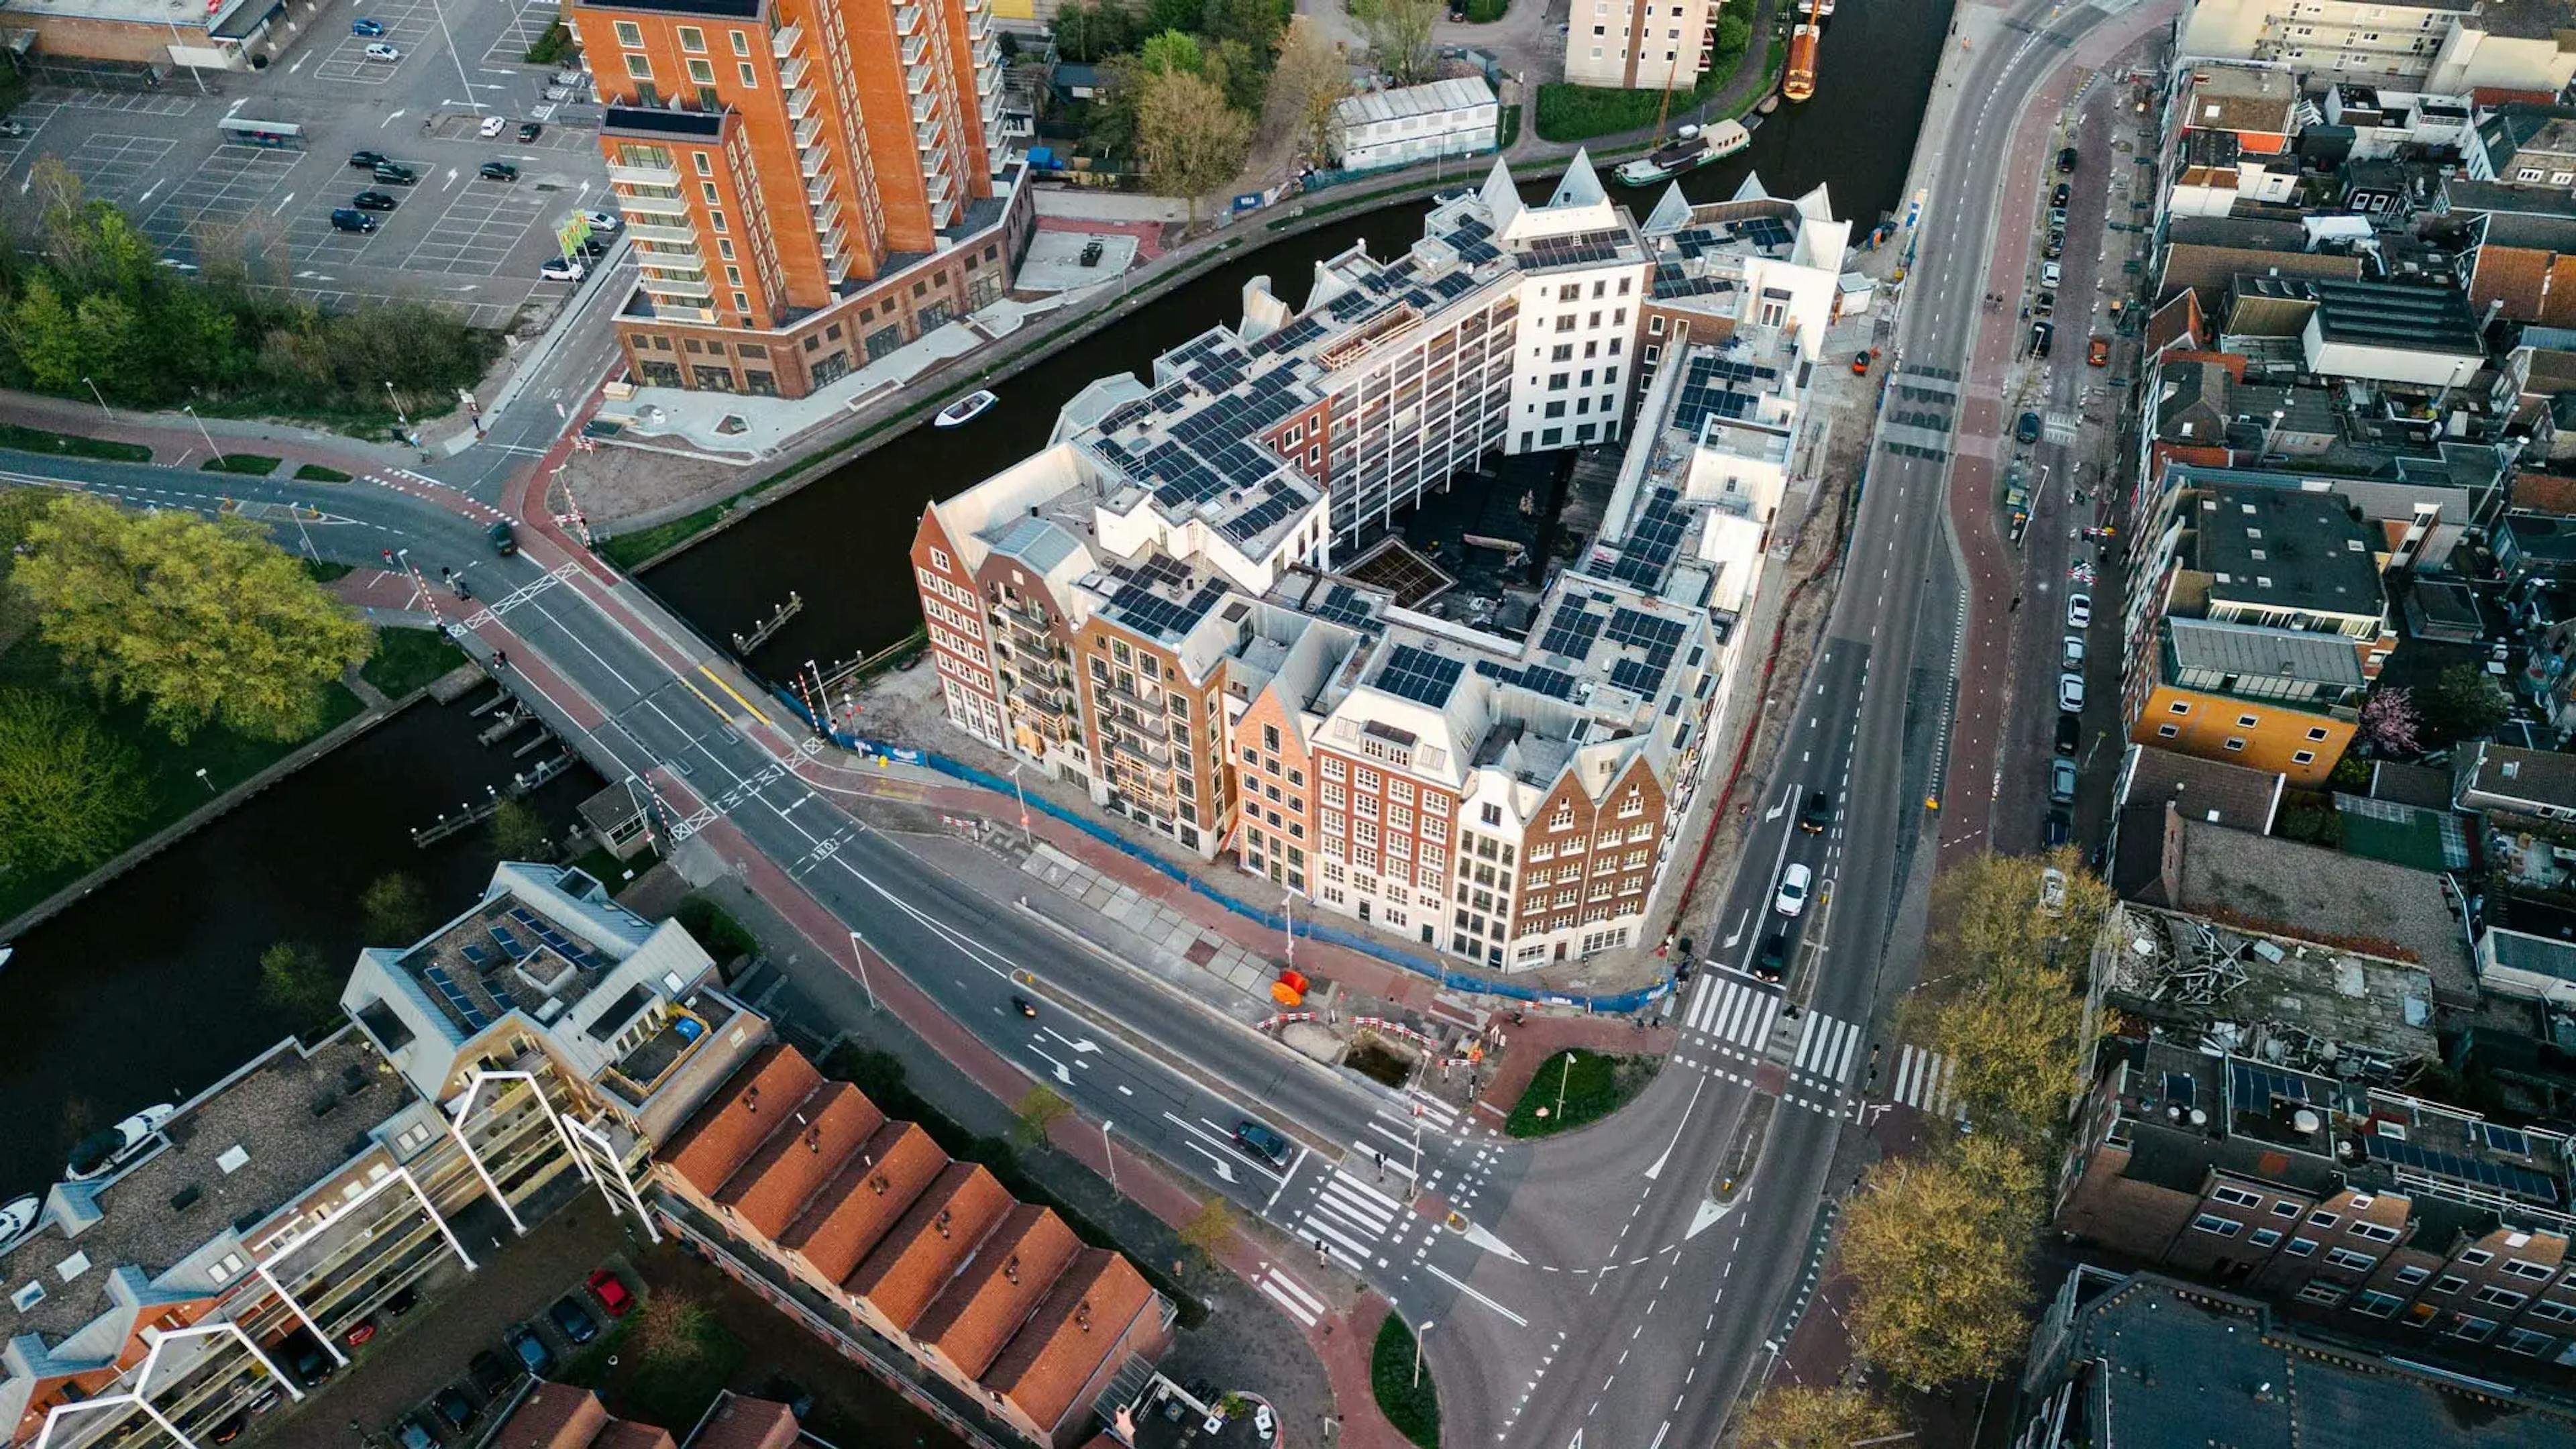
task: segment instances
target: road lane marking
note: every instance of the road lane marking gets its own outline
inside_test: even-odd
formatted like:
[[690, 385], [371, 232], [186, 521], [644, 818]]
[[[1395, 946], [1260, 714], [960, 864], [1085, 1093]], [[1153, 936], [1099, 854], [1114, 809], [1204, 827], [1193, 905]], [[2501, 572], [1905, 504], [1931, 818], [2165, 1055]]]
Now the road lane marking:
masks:
[[1425, 1271], [1447, 1283], [1469, 1297], [1520, 1327], [1528, 1326], [1528, 1319], [1435, 1265], [1425, 1264]]
[[718, 676], [709, 665], [699, 664], [698, 671], [765, 726], [775, 727], [774, 722], [761, 710]]

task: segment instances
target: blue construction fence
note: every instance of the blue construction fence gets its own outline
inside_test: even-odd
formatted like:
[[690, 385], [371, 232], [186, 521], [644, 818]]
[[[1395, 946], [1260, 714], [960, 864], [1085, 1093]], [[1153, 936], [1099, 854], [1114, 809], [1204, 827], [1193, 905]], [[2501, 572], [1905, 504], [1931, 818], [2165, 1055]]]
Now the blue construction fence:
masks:
[[[1352, 950], [1439, 982], [1443, 987], [1542, 1005], [1572, 1007], [1596, 1013], [1621, 1014], [1646, 1009], [1671, 993], [1670, 979], [1640, 990], [1613, 995], [1555, 993], [1476, 973], [1455, 970], [1436, 960], [1404, 951], [1310, 917], [1295, 920], [1220, 891], [1185, 869], [1042, 797], [1027, 797], [1028, 806], [1078, 830], [1244, 918], [1270, 929]], [[858, 756], [929, 769], [1002, 796], [1017, 796], [1013, 782], [932, 752], [874, 742], [819, 721], [793, 693], [773, 685], [771, 693], [803, 722], [841, 748]]]

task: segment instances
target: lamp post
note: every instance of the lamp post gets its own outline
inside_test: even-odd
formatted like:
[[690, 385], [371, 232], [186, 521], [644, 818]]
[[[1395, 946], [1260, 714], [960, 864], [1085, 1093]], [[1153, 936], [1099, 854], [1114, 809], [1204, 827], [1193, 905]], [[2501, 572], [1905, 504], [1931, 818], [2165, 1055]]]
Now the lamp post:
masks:
[[222, 455], [200, 417], [194, 412], [193, 404], [183, 404], [182, 411], [187, 414], [196, 425], [211, 455], [219, 459]]
[[1437, 1325], [1432, 1321], [1425, 1321], [1415, 1333], [1414, 1354], [1412, 1373], [1412, 1383], [1414, 1387], [1419, 1387], [1423, 1346], [1429, 1332]]
[[859, 932], [853, 930], [849, 932], [858, 974], [868, 997], [872, 1014], [881, 1009], [875, 996], [865, 966], [865, 943]]
[[212, 784], [207, 767], [200, 767], [195, 770], [195, 775], [206, 787], [211, 795], [217, 793], [216, 788]]
[[1033, 837], [1028, 806], [1020, 774], [1026, 760], [1015, 760], [1010, 775], [1018, 800], [1020, 820], [1024, 837], [1024, 844], [1033, 848]]
[[115, 420], [114, 414], [104, 400], [103, 394], [93, 380], [85, 374], [81, 380], [90, 387], [106, 418], [112, 424]]
[[412, 430], [407, 413], [400, 401], [390, 380], [385, 380], [384, 385], [390, 401], [394, 407], [403, 433], [409, 435]]
[[1110, 1141], [1111, 1123], [1105, 1118], [1101, 1125], [1105, 1159], [1107, 1163], [1108, 1178], [1114, 1194], [1119, 1191], [1113, 1150]]

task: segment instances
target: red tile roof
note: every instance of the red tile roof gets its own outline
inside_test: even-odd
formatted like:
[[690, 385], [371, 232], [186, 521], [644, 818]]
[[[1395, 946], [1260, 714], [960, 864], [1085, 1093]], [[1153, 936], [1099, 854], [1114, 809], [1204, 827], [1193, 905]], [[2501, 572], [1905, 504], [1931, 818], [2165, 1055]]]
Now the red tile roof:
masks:
[[495, 1434], [491, 1449], [583, 1449], [610, 1420], [596, 1396], [587, 1389], [541, 1381]]
[[901, 1216], [951, 1161], [917, 1124], [888, 1121], [849, 1157], [778, 1240], [783, 1249], [801, 1255], [822, 1278], [837, 1283], [847, 1278]]
[[791, 1111], [773, 1116], [769, 1138], [725, 1184], [714, 1200], [734, 1208], [741, 1222], [772, 1239], [792, 1224], [808, 1199], [885, 1121], [884, 1114], [853, 1085], [842, 1082], [827, 1082]]
[[895, 1327], [909, 1333], [927, 1306], [988, 1233], [1015, 1204], [991, 1172], [976, 1164], [952, 1162], [841, 1286], [869, 1303]]
[[2538, 472], [2522, 471], [2515, 474], [2510, 485], [2510, 504], [2511, 508], [2562, 516], [2576, 516], [2576, 478]]
[[729, 1394], [724, 1398], [694, 1435], [688, 1449], [785, 1449], [796, 1441], [799, 1431], [797, 1420], [786, 1404]]
[[632, 1421], [611, 1419], [605, 1429], [589, 1443], [588, 1449], [675, 1449], [672, 1435], [665, 1429]]
[[681, 1129], [658, 1157], [700, 1193], [712, 1197], [752, 1154], [781, 1120], [823, 1082], [819, 1072], [794, 1048], [779, 1044], [761, 1049]]
[[1126, 1332], [1155, 1297], [1134, 1266], [1114, 1252], [1086, 1247], [1052, 1286], [1027, 1324], [1017, 1333], [980, 1380], [988, 1390], [1008, 1400], [1033, 1422], [1052, 1430], [1073, 1409], [1082, 1390], [1123, 1347]]
[[1026, 1203], [1015, 1205], [980, 1246], [971, 1261], [951, 1279], [914, 1327], [915, 1336], [938, 1350], [968, 1376], [980, 1378], [1082, 1246], [1071, 1230], [1049, 1209]]

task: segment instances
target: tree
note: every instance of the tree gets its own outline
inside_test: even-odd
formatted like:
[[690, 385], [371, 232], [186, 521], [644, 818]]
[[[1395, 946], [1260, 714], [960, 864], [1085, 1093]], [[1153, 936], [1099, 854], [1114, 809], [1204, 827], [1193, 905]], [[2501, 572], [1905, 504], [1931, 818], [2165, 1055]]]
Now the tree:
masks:
[[493, 847], [503, 860], [546, 860], [554, 854], [554, 843], [548, 827], [534, 809], [521, 800], [503, 799], [489, 818]]
[[2445, 668], [2421, 699], [2414, 700], [2426, 745], [2439, 749], [2489, 734], [2507, 715], [2510, 702], [2501, 687], [2476, 664], [2460, 663]]
[[1868, 1389], [1860, 1386], [1806, 1386], [1783, 1382], [1766, 1387], [1748, 1408], [1736, 1442], [1746, 1449], [1844, 1449], [1858, 1442], [1895, 1435], [1900, 1427], [1896, 1412]]
[[1190, 223], [1195, 225], [1198, 199], [1228, 183], [1241, 170], [1253, 135], [1251, 118], [1228, 107], [1221, 89], [1200, 76], [1180, 71], [1147, 76], [1137, 116], [1138, 148], [1159, 193], [1187, 198]]
[[81, 373], [83, 345], [74, 311], [51, 281], [41, 276], [31, 279], [9, 312], [5, 340], [33, 386], [43, 391], [64, 391], [77, 386]]
[[2412, 702], [2412, 691], [2404, 687], [2375, 689], [2369, 696], [2359, 712], [2359, 732], [2375, 753], [2395, 757], [2412, 756], [2420, 751], [2420, 720]]
[[1094, 5], [1080, 0], [1067, 0], [1058, 8], [1051, 27], [1061, 59], [1090, 64], [1130, 47], [1136, 22], [1120, 0], [1100, 0]]
[[1841, 1262], [1859, 1290], [1849, 1320], [1856, 1350], [1871, 1364], [1906, 1382], [1927, 1388], [1967, 1378], [1990, 1377], [2026, 1345], [2030, 1288], [2022, 1270], [2039, 1217], [2040, 1173], [2012, 1144], [1980, 1134], [1962, 1139], [1946, 1158], [1888, 1158], [1872, 1168], [1846, 1216], [1840, 1247]]
[[1307, 166], [1322, 167], [1332, 163], [1340, 140], [1339, 105], [1351, 92], [1348, 67], [1330, 39], [1312, 19], [1301, 15], [1293, 18], [1278, 41], [1278, 62], [1270, 77], [1271, 114], [1285, 115], [1293, 124], [1298, 159]]
[[[1936, 883], [1931, 915], [1937, 924], [1926, 946], [1926, 967], [1914, 1008], [1920, 1045], [1951, 1060], [1951, 1089], [1980, 1130], [2030, 1144], [2052, 1133], [2070, 1098], [2083, 1089], [2090, 1044], [2085, 1038], [2085, 1005], [2077, 974], [2114, 902], [2108, 887], [2085, 871], [2071, 847], [2044, 857], [1982, 856], [1949, 872]], [[2043, 899], [2045, 871], [2059, 872], [2062, 897], [2053, 909]]]
[[1432, 78], [1436, 59], [1431, 37], [1433, 25], [1442, 11], [1441, 0], [1350, 0], [1350, 13], [1370, 43], [1375, 64], [1398, 85], [1412, 85]]
[[1034, 1147], [1047, 1143], [1053, 1123], [1072, 1110], [1072, 1104], [1060, 1094], [1043, 1085], [1035, 1085], [1025, 1094], [1018, 1107], [1015, 1132], [1022, 1146]]
[[12, 574], [35, 607], [39, 630], [65, 661], [111, 699], [143, 701], [153, 722], [180, 741], [210, 723], [259, 739], [292, 740], [320, 726], [328, 690], [344, 670], [366, 659], [373, 648], [373, 630], [334, 599], [255, 525], [235, 517], [213, 522], [179, 510], [131, 514], [98, 499], [75, 495], [63, 497], [28, 528], [27, 551]]
[[715, 1326], [712, 1314], [700, 1299], [678, 1288], [660, 1288], [647, 1295], [628, 1317], [627, 1340], [644, 1364], [665, 1369], [688, 1364], [705, 1352], [709, 1335]]
[[386, 945], [407, 945], [418, 939], [432, 923], [428, 899], [419, 881], [405, 874], [393, 873], [375, 879], [362, 892], [359, 900], [366, 933], [371, 941]]
[[259, 958], [261, 996], [272, 1005], [288, 1013], [301, 1024], [317, 1024], [336, 1011], [340, 981], [315, 948], [300, 942], [282, 941], [265, 948]]
[[1177, 1231], [1179, 1239], [1212, 1260], [1231, 1239], [1234, 1229], [1233, 1217], [1225, 1201], [1221, 1197], [1209, 1196], [1202, 1203], [1197, 1213]]
[[1204, 58], [1199, 39], [1191, 34], [1175, 30], [1168, 30], [1146, 38], [1139, 52], [1141, 65], [1150, 75], [1159, 76], [1181, 73], [1196, 75], [1202, 73]]
[[1136, 148], [1138, 115], [1147, 77], [1138, 58], [1132, 55], [1114, 55], [1097, 65], [1099, 85], [1085, 118], [1084, 141], [1091, 150], [1105, 156], [1124, 156]]
[[1752, 19], [1746, 12], [1750, 6], [1737, 0], [1727, 0], [1717, 19], [1714, 30], [1714, 57], [1727, 60], [1738, 59], [1748, 50], [1752, 32]]
[[124, 846], [147, 814], [149, 797], [140, 751], [104, 731], [93, 717], [66, 699], [27, 689], [0, 689], [0, 873], [92, 866]]

